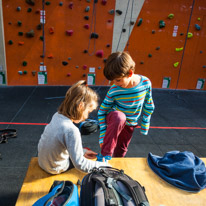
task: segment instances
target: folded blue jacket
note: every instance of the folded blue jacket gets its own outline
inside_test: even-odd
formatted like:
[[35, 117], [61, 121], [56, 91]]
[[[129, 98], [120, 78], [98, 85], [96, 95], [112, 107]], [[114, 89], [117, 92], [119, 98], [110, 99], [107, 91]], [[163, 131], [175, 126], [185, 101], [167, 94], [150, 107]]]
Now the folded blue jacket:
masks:
[[205, 188], [206, 188], [206, 170], [204, 162], [198, 157], [193, 154], [192, 152], [186, 151], [182, 152], [176, 151], [172, 151], [168, 152], [162, 157], [154, 155], [151, 153], [148, 154], [148, 158], [147, 158], [149, 166], [157, 175], [167, 182], [179, 188], [189, 192], [198, 192]]

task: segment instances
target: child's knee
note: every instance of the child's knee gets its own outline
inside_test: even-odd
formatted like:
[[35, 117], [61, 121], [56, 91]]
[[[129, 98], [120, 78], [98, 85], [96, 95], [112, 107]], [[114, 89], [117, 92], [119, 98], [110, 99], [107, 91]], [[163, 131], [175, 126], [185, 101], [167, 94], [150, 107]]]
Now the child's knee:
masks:
[[115, 121], [116, 122], [121, 122], [125, 123], [126, 121], [126, 116], [123, 112], [117, 111], [112, 112], [113, 114], [112, 113], [113, 118]]

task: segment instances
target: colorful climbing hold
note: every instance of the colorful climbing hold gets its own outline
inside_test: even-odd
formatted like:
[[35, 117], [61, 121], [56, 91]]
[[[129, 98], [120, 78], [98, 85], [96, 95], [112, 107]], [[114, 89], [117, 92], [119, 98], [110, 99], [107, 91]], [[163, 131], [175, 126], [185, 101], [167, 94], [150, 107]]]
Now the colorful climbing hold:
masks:
[[106, 47], [110, 47], [110, 44], [107, 44]]
[[199, 17], [196, 19], [199, 21], [202, 19]]
[[122, 32], [126, 32], [126, 29], [124, 28], [123, 27]]
[[19, 11], [21, 11], [21, 7], [19, 5], [16, 10]]
[[52, 34], [54, 33], [54, 27], [50, 27], [49, 29], [49, 33]]
[[187, 36], [188, 38], [192, 38], [193, 37], [193, 33], [189, 32], [188, 32]]
[[96, 33], [91, 33], [90, 38], [96, 38], [96, 39], [100, 36]]
[[34, 77], [36, 75], [36, 71], [33, 71], [31, 72]]
[[10, 39], [8, 42], [9, 45], [12, 45], [13, 43], [12, 39], [11, 41]]
[[106, 63], [107, 59], [105, 58], [104, 57], [103, 62]]
[[42, 36], [41, 35], [39, 39], [43, 41], [44, 41], [44, 37]]
[[86, 20], [89, 20], [89, 16], [84, 16], [85, 21]]
[[122, 11], [120, 10], [116, 10], [116, 13], [119, 15], [123, 14], [122, 13]]
[[27, 74], [27, 71], [25, 70], [24, 69], [23, 74]]
[[88, 6], [85, 8], [85, 12], [89, 12], [90, 8], [90, 6]]
[[19, 21], [17, 22], [18, 26], [21, 26], [23, 24], [21, 23], [23, 22]]
[[102, 5], [106, 5], [107, 1], [108, 0], [102, 0], [101, 3]]
[[155, 34], [155, 30], [152, 30], [152, 34]]
[[87, 69], [87, 65], [83, 65], [83, 69], [86, 70]]
[[138, 21], [137, 26], [140, 26], [142, 24], [143, 20], [141, 17]]
[[67, 73], [68, 78], [70, 75], [71, 77], [71, 73]]
[[26, 33], [26, 37], [31, 38], [32, 36], [33, 38], [35, 34], [33, 29], [30, 30], [30, 31]]
[[27, 11], [29, 14], [32, 10], [32, 8], [28, 8]]
[[112, 15], [114, 14], [114, 9], [112, 9], [107, 12]]
[[73, 30], [66, 30], [66, 34], [69, 36], [72, 36], [73, 34]]
[[63, 6], [63, 2], [59, 2], [59, 6]]
[[164, 28], [165, 26], [165, 22], [162, 20], [160, 20], [159, 23], [159, 28]]
[[77, 68], [79, 68], [78, 64], [76, 67]]
[[160, 46], [156, 47], [156, 50], [159, 50], [160, 48]]
[[204, 51], [200, 51], [200, 54], [204, 53], [202, 52]]
[[134, 25], [134, 21], [130, 21], [130, 25]]
[[98, 69], [100, 70], [101, 68], [99, 65]]
[[18, 43], [19, 45], [23, 45], [25, 43], [23, 41], [19, 41]]
[[23, 36], [23, 32], [18, 32], [19, 37], [20, 36]]
[[168, 15], [169, 20], [170, 19], [173, 19], [174, 17], [174, 13], [173, 15], [172, 13]]
[[68, 57], [68, 60], [71, 60], [71, 57]]
[[180, 62], [176, 62], [175, 64], [174, 62], [174, 66], [175, 68], [178, 67], [179, 63]]
[[41, 30], [42, 28], [42, 24], [41, 23], [36, 26], [37, 30]]
[[104, 54], [103, 50], [99, 50], [96, 52], [96, 56], [102, 58]]
[[26, 3], [33, 6], [35, 5], [35, 0], [26, 0]]
[[46, 5], [50, 5], [52, 3], [50, 1], [46, 1], [45, 3]]
[[179, 48], [174, 49], [177, 51], [182, 51], [183, 49], [183, 47]]
[[68, 62], [66, 61], [62, 61], [62, 63], [64, 66], [68, 65]]
[[84, 27], [85, 29], [89, 29], [89, 24], [85, 24]]
[[52, 59], [55, 57], [51, 54], [50, 53], [47, 57], [47, 58]]
[[85, 50], [82, 52], [87, 53], [88, 53], [88, 50]]
[[183, 34], [185, 33], [180, 33], [181, 36], [185, 35]]
[[203, 68], [206, 68], [206, 65], [203, 65]]
[[22, 64], [23, 66], [27, 66], [27, 62], [25, 61], [23, 61]]
[[22, 71], [18, 71], [18, 74], [22, 75], [24, 73]]
[[68, 7], [71, 9], [73, 9], [73, 2], [70, 2]]
[[148, 57], [152, 57], [152, 54], [150, 53], [149, 52]]
[[198, 24], [195, 24], [196, 31], [197, 29], [198, 31], [202, 29], [201, 28]]

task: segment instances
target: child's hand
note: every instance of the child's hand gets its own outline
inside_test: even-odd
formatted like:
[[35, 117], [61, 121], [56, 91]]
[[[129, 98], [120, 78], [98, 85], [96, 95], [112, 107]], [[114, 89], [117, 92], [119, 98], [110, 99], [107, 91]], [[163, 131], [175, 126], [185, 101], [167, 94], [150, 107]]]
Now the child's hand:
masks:
[[84, 155], [85, 158], [90, 159], [95, 159], [97, 154], [97, 153], [91, 150], [87, 150]]

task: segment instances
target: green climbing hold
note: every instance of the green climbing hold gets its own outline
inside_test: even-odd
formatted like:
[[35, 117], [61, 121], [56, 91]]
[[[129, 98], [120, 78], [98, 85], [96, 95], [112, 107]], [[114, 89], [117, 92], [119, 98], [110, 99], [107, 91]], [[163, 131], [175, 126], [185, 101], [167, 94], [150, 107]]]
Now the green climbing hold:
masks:
[[27, 74], [27, 73], [26, 69], [24, 72], [23, 70], [23, 74]]
[[19, 21], [17, 22], [18, 26], [21, 26], [23, 24], [21, 23], [23, 22]]
[[32, 8], [28, 8], [27, 11], [27, 12], [31, 12], [32, 10]]
[[27, 66], [27, 62], [25, 61], [23, 61], [22, 64], [23, 66]]
[[190, 32], [188, 32], [187, 36], [188, 38], [192, 38], [193, 36], [194, 35]]
[[148, 54], [148, 57], [152, 57], [152, 54]]
[[52, 3], [50, 1], [46, 1], [45, 3], [46, 5], [50, 5]]
[[142, 24], [143, 20], [141, 17], [138, 21], [137, 26], [140, 26]]
[[159, 28], [164, 28], [165, 26], [165, 22], [162, 20], [160, 20], [159, 23]]
[[144, 64], [144, 61], [141, 61], [140, 64]]
[[14, 43], [12, 42], [14, 41], [10, 40], [9, 39], [8, 44], [12, 45]]
[[183, 47], [179, 48], [174, 49], [177, 51], [182, 51], [183, 49]]
[[174, 62], [174, 66], [175, 68], [178, 67], [179, 63], [180, 62], [176, 62], [175, 64]]
[[18, 32], [19, 37], [20, 36], [23, 36], [23, 32]]
[[42, 36], [40, 36], [40, 40], [42, 40], [43, 42], [44, 38], [43, 36]]
[[170, 19], [173, 19], [174, 17], [174, 13], [173, 15], [172, 13], [168, 15], [169, 20]]

